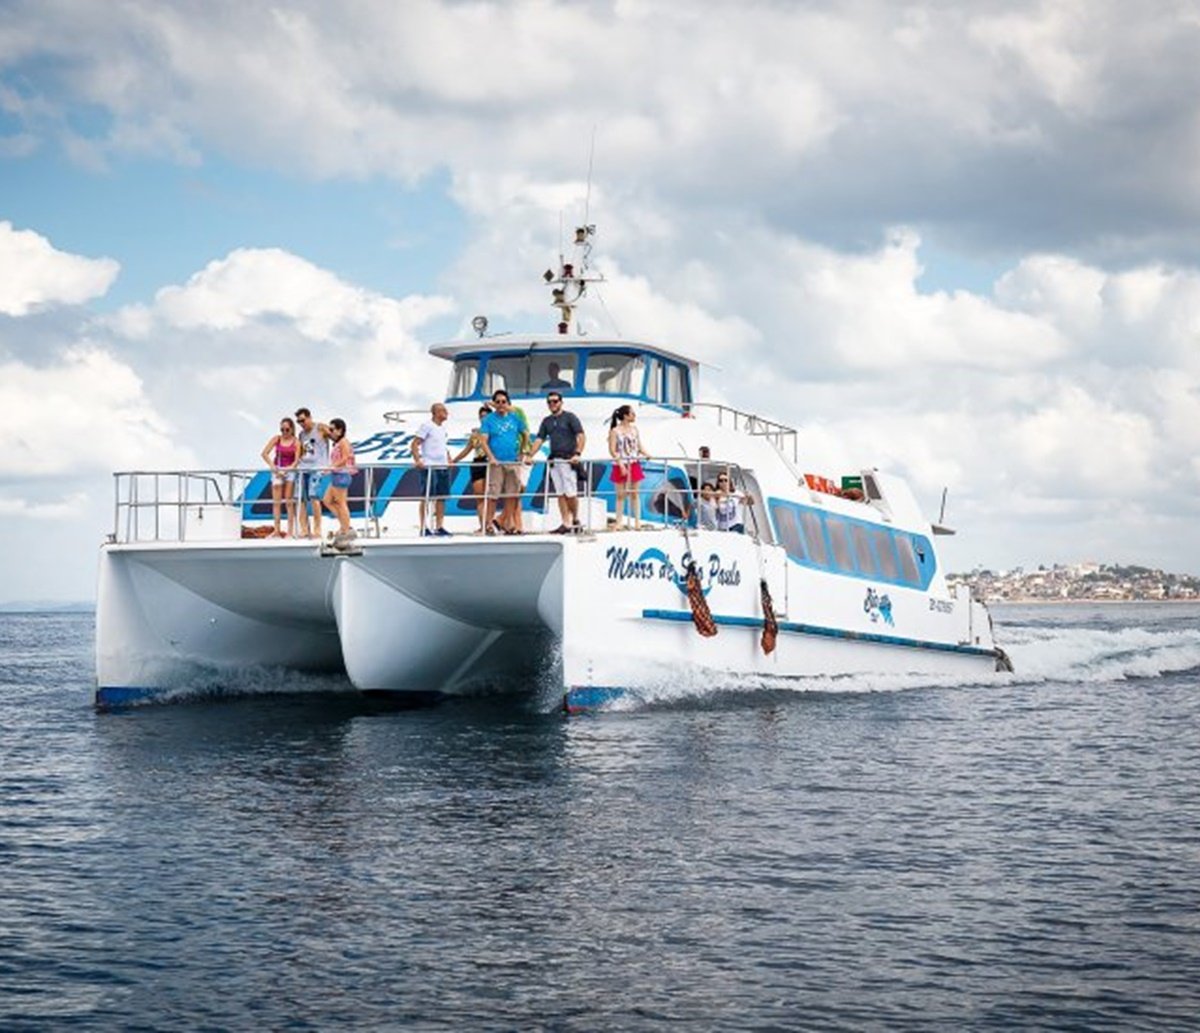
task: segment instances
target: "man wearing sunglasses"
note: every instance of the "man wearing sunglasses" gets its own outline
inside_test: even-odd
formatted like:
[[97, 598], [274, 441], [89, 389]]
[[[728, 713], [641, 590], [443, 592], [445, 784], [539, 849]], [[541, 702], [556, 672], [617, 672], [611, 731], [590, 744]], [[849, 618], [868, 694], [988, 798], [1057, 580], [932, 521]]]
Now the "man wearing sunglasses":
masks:
[[529, 456], [536, 455], [543, 442], [549, 442], [549, 457], [548, 472], [551, 487], [557, 497], [561, 520], [560, 526], [552, 533], [559, 534], [575, 533], [582, 529], [578, 519], [578, 472], [587, 437], [576, 415], [564, 409], [562, 395], [553, 390], [546, 399], [550, 412], [542, 421], [536, 437], [529, 447]]

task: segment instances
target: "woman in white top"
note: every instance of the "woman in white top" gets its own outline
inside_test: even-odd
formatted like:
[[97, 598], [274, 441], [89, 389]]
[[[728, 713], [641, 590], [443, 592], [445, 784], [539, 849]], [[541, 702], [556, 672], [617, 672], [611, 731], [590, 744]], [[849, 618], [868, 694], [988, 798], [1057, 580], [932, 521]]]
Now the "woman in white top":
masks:
[[616, 529], [621, 530], [627, 526], [625, 521], [626, 501], [632, 495], [634, 528], [640, 530], [640, 494], [637, 486], [644, 478], [644, 473], [638, 457], [650, 458], [650, 454], [642, 448], [638, 431], [635, 425], [636, 413], [631, 405], [625, 404], [615, 410], [610, 421], [608, 444], [610, 454], [614, 460], [611, 476], [616, 488]]
[[738, 496], [733, 490], [730, 473], [724, 472], [718, 476], [716, 484], [715, 509], [716, 530], [745, 534], [741, 503], [750, 501], [747, 496]]

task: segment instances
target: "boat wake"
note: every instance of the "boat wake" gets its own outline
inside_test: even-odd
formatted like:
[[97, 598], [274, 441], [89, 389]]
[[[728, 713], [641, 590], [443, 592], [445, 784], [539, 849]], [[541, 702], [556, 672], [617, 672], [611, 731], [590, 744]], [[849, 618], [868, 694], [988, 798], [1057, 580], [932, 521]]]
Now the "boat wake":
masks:
[[673, 667], [656, 683], [621, 695], [599, 708], [608, 711], [627, 711], [645, 707], [712, 706], [805, 694], [863, 694], [935, 688], [993, 688], [999, 685], [1015, 687], [1057, 683], [1071, 684], [1106, 683], [1200, 672], [1200, 607], [1163, 608], [1147, 606], [1142, 614], [1125, 607], [1117, 620], [1112, 615], [1083, 612], [1076, 614], [1062, 606], [1047, 614], [1048, 607], [996, 620], [997, 636], [1013, 662], [1014, 673], [985, 673], [968, 677], [895, 674], [866, 676], [855, 675], [790, 678], [755, 675], [733, 678], [716, 678], [709, 672]]

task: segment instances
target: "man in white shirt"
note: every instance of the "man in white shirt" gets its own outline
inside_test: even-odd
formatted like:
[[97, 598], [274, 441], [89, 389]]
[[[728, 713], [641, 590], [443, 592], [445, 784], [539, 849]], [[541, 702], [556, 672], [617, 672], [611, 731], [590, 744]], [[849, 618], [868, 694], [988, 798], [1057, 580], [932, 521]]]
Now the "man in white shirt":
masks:
[[[452, 462], [449, 454], [447, 432], [444, 425], [448, 417], [447, 407], [441, 402], [431, 405], [431, 418], [420, 425], [415, 432], [411, 447], [415, 467], [422, 471], [422, 499], [420, 505], [421, 536], [451, 536], [444, 526], [446, 499], [449, 495], [451, 485], [450, 466]], [[426, 498], [433, 500], [434, 528], [428, 527], [426, 520]]]

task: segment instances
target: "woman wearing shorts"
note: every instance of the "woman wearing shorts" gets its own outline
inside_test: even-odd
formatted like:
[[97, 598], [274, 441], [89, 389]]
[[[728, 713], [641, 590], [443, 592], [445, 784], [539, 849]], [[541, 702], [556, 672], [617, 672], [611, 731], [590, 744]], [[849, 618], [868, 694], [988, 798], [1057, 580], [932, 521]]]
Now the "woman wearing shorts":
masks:
[[625, 521], [626, 501], [632, 496], [634, 529], [640, 529], [640, 501], [638, 485], [645, 477], [638, 457], [650, 455], [641, 446], [639, 434], [635, 424], [637, 414], [631, 405], [625, 404], [616, 409], [611, 417], [608, 442], [610, 454], [614, 460], [611, 476], [616, 488], [616, 529], [621, 530], [627, 526]]
[[[480, 534], [486, 530], [484, 525], [486, 510], [485, 500], [488, 463], [487, 454], [482, 441], [479, 427], [472, 430], [465, 446], [452, 462], [457, 463], [463, 460], [468, 454], [472, 454], [470, 473], [472, 491], [476, 499], [476, 504]], [[480, 406], [478, 414], [480, 421], [493, 411], [489, 405]]]
[[[271, 470], [271, 487], [274, 528], [271, 537], [295, 536], [296, 511], [293, 498], [300, 455], [299, 443], [295, 433], [295, 422], [289, 417], [284, 417], [280, 422], [279, 433], [269, 440], [261, 453]], [[287, 515], [287, 533], [281, 532], [281, 505], [286, 505]]]
[[331, 473], [331, 482], [321, 502], [338, 518], [339, 529], [334, 539], [344, 541], [357, 537], [351, 525], [347, 497], [354, 473], [358, 473], [352, 447], [346, 436], [346, 424], [341, 418], [334, 418], [329, 422], [333, 443], [330, 455]]

